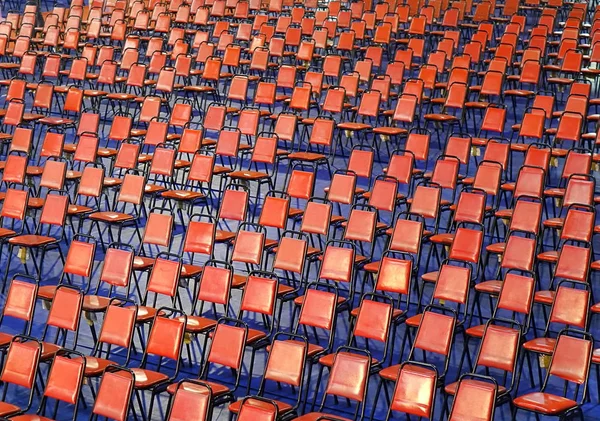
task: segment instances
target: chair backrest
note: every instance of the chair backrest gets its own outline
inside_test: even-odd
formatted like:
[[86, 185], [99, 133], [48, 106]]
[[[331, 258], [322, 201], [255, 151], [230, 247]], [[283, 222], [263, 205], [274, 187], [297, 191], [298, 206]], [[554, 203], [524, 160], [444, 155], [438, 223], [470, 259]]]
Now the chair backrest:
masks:
[[395, 387], [390, 407], [390, 411], [394, 411], [425, 418], [432, 419], [433, 415], [434, 403], [437, 386], [437, 372], [434, 367], [424, 367], [411, 361], [407, 361], [401, 365]]
[[[55, 356], [48, 377], [45, 390], [44, 389], [43, 399], [54, 399], [74, 406], [74, 418], [76, 417], [77, 411], [77, 405], [79, 401], [81, 388], [83, 383], [85, 367], [85, 357], [78, 353], [79, 358], [70, 358], [60, 355]], [[40, 409], [46, 406], [41, 404]]]
[[358, 406], [356, 412], [360, 419], [364, 415], [365, 402], [371, 365], [371, 357], [363, 353], [345, 352], [340, 349], [336, 354], [320, 408], [323, 408], [327, 396], [333, 396], [346, 399], [357, 402]]
[[167, 417], [167, 421], [208, 421], [212, 411], [212, 394], [210, 386], [203, 383], [197, 380], [184, 380], [177, 383], [177, 387], [173, 397], [173, 401]]
[[565, 381], [582, 387], [576, 387], [574, 399], [577, 399], [577, 391], [582, 390], [582, 395], [580, 399], [580, 404], [586, 396], [587, 383], [589, 378], [589, 371], [591, 363], [591, 358], [593, 346], [593, 342], [588, 334], [584, 334], [582, 338], [568, 335], [567, 332], [561, 332], [556, 343], [549, 368], [542, 389], [544, 391], [548, 383], [549, 378], [556, 377]]
[[[118, 421], [126, 421], [130, 407], [131, 397], [134, 387], [134, 374], [127, 369], [112, 367], [105, 371], [102, 377], [92, 411], [93, 414]], [[114, 392], [119, 391], [119, 393]]]
[[494, 417], [494, 413], [497, 391], [497, 385], [490, 381], [485, 381], [473, 379], [466, 377], [460, 379], [449, 418], [449, 421], [458, 421], [463, 419], [476, 417], [475, 419], [482, 421], [492, 421]]
[[[77, 343], [79, 326], [81, 317], [81, 312], [83, 304], [83, 294], [80, 290], [70, 287], [63, 286], [58, 287], [54, 296], [47, 320], [45, 330], [44, 337], [48, 335], [49, 327], [74, 332], [74, 338], [71, 345], [71, 349], [75, 349]], [[63, 343], [66, 344], [67, 339], [65, 333]]]

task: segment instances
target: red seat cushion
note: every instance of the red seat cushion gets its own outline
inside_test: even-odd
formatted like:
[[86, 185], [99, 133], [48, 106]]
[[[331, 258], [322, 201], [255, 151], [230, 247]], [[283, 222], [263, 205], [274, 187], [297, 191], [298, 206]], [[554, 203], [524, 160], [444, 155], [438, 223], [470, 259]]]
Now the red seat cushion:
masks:
[[20, 235], [9, 239], [10, 244], [22, 247], [38, 247], [56, 243], [59, 241], [52, 237], [45, 236], [39, 235]]
[[[278, 413], [280, 414], [288, 412], [293, 409], [292, 405], [281, 401], [273, 400], [278, 409]], [[261, 400], [251, 400], [246, 403], [256, 407], [263, 408], [266, 410], [271, 410], [273, 409], [272, 405]], [[238, 414], [241, 407], [242, 400], [238, 400], [229, 405], [228, 408], [231, 413]]]
[[151, 370], [148, 370], [140, 368], [132, 368], [135, 378], [135, 389], [146, 389], [151, 388], [156, 385], [165, 382], [170, 378], [166, 374]]
[[548, 415], [554, 415], [562, 413], [577, 406], [577, 402], [573, 400], [552, 394], [540, 392], [535, 392], [518, 397], [513, 400], [514, 405], [520, 408], [529, 410]]
[[492, 280], [490, 281], [486, 281], [479, 283], [475, 285], [475, 290], [479, 292], [491, 294], [499, 294], [502, 286], [502, 281], [496, 280]]
[[538, 353], [545, 354], [552, 354], [556, 343], [556, 339], [543, 337], [541, 338], [535, 338], [531, 340], [524, 343], [523, 346], [526, 350]]
[[[227, 393], [231, 390], [226, 386], [215, 382], [203, 380], [203, 382], [209, 385], [214, 398], [215, 397]], [[187, 391], [195, 392], [200, 393], [205, 393], [206, 389], [197, 385], [193, 383], [188, 383], [184, 382], [180, 387]], [[170, 394], [174, 394], [178, 387], [178, 383], [175, 383], [168, 386], [167, 391]]]

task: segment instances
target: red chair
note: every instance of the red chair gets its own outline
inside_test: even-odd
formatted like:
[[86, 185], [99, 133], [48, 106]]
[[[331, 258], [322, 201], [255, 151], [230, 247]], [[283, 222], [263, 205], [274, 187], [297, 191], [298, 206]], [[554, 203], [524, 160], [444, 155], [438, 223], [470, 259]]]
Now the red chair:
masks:
[[386, 417], [386, 421], [392, 419], [394, 413], [403, 413], [433, 420], [435, 398], [437, 385], [437, 369], [414, 361], [406, 361], [400, 366], [394, 390]]
[[[486, 376], [479, 376], [470, 374], [466, 374], [461, 376], [458, 383], [456, 395], [454, 401], [448, 420], [451, 421], [458, 421], [466, 418], [477, 417], [476, 420], [487, 421], [493, 421], [498, 398], [498, 386], [496, 382], [493, 378]], [[509, 395], [508, 399], [512, 398]]]
[[[344, 346], [338, 348], [320, 404], [316, 412], [307, 413], [294, 419], [298, 421], [305, 421], [317, 419], [322, 415], [327, 415], [325, 406], [327, 398], [330, 396], [336, 399], [342, 398], [346, 398], [350, 408], [351, 402], [355, 402], [354, 419], [363, 419], [366, 405], [366, 398], [368, 391], [368, 383], [371, 366], [370, 352]], [[347, 418], [341, 418], [341, 420], [347, 421]], [[347, 386], [352, 383], [352, 387]], [[317, 394], [318, 390], [314, 392]]]
[[51, 302], [58, 286], [65, 284], [70, 285], [75, 285], [82, 289], [84, 295], [89, 291], [91, 284], [91, 276], [94, 266], [96, 243], [94, 238], [83, 234], [76, 234], [71, 241], [62, 272], [57, 285], [43, 285], [38, 290], [38, 298], [46, 301]]
[[[586, 397], [593, 343], [592, 335], [577, 332], [573, 337], [568, 330], [561, 332], [553, 349], [551, 361], [545, 378], [539, 392], [534, 392], [516, 397], [513, 401], [512, 417], [516, 419], [517, 410], [522, 410], [548, 416], [563, 417], [578, 414], [583, 418], [581, 406]], [[566, 387], [563, 397], [547, 391], [548, 384], [553, 377], [575, 385], [574, 395], [568, 396]], [[577, 396], [581, 393], [581, 397]]]
[[146, 271], [152, 268], [154, 261], [151, 250], [154, 249], [159, 252], [164, 252], [169, 253], [171, 249], [171, 239], [174, 223], [173, 216], [168, 209], [162, 208], [152, 208], [147, 216], [146, 224], [133, 264], [133, 271]]
[[[116, 366], [109, 366], [103, 375], [92, 410], [91, 420], [96, 421], [99, 417], [103, 417], [117, 421], [126, 421], [130, 410], [134, 383], [135, 381], [133, 372], [127, 368]], [[114, 393], [119, 390], [118, 394]]]
[[[91, 313], [104, 312], [107, 308], [111, 299], [118, 295], [128, 297], [130, 293], [131, 284], [130, 280], [133, 266], [134, 252], [132, 247], [126, 244], [113, 243], [109, 245], [106, 251], [101, 272], [94, 291], [85, 295], [83, 307], [84, 311]], [[106, 292], [102, 291], [106, 288]]]
[[[112, 226], [118, 227], [117, 241], [122, 243], [122, 232], [124, 227], [128, 226], [132, 226], [141, 243], [142, 239], [139, 229], [138, 222], [142, 215], [145, 214], [145, 208], [143, 202], [143, 197], [145, 180], [143, 176], [127, 173], [124, 178], [121, 185], [118, 197], [114, 202], [113, 210], [102, 212], [95, 212], [87, 216], [97, 228], [98, 233], [102, 233], [100, 223], [107, 224], [110, 242], [114, 242], [112, 230]], [[101, 242], [104, 250], [106, 247], [101, 235], [100, 236]], [[127, 212], [128, 208], [129, 204], [133, 209]], [[90, 225], [90, 234], [92, 227]]]
[[[146, 391], [151, 391], [150, 403], [148, 410], [148, 418], [152, 417], [155, 398], [158, 399], [158, 395], [166, 390], [178, 375], [181, 364], [181, 356], [183, 347], [186, 322], [186, 316], [176, 309], [167, 307], [162, 307], [155, 310], [151, 328], [146, 345], [139, 367], [133, 368], [134, 380], [133, 388], [139, 403], [142, 394]], [[165, 360], [171, 360], [174, 366], [169, 373]], [[178, 315], [183, 317], [182, 321]], [[143, 407], [138, 409], [143, 411]]]
[[130, 357], [133, 346], [133, 337], [137, 312], [137, 306], [128, 300], [120, 299], [121, 300], [114, 299], [110, 300], [104, 313], [104, 318], [98, 339], [94, 334], [95, 345], [90, 355], [86, 357], [85, 378], [93, 378], [101, 376], [109, 366], [117, 365], [116, 359], [121, 351], [125, 351], [125, 358], [119, 358], [123, 365], [127, 365], [130, 361]]
[[[212, 390], [209, 384], [196, 380], [183, 380], [177, 383], [177, 384], [171, 404], [167, 412], [166, 421], [190, 421], [190, 417], [193, 413], [193, 421], [209, 421], [212, 417]], [[186, 384], [195, 386], [196, 390], [190, 390], [185, 387]]]
[[240, 304], [240, 308], [237, 319], [243, 321], [251, 315], [253, 319], [262, 318], [263, 323], [248, 329], [248, 334], [246, 342], [246, 347], [250, 348], [252, 352], [249, 366], [248, 367], [248, 380], [247, 393], [250, 392], [253, 369], [257, 350], [267, 347], [270, 344], [277, 321], [275, 313], [278, 293], [278, 279], [277, 275], [271, 272], [259, 271], [252, 271], [248, 276], [244, 289]]
[[[7, 316], [9, 320], [18, 319], [24, 322], [23, 328], [21, 330], [21, 335], [29, 335], [33, 325], [33, 319], [38, 288], [38, 281], [34, 278], [27, 275], [20, 274], [14, 276], [11, 282], [3, 309], [0, 315], [0, 327]], [[14, 335], [6, 332], [0, 332], [0, 348], [5, 349], [12, 339]]]
[[[0, 250], [1, 252], [10, 238], [21, 235], [26, 227], [26, 221], [27, 209], [29, 202], [29, 194], [28, 190], [20, 190], [9, 188], [4, 195], [2, 208], [0, 211]], [[20, 221], [20, 227], [16, 226]]]
[[[32, 405], [33, 399], [39, 367], [40, 358], [42, 351], [42, 346], [40, 342], [33, 338], [26, 336], [17, 335], [7, 342], [8, 349], [0, 377], [3, 384], [2, 397], [2, 401], [0, 401], [0, 416], [7, 417], [28, 412]], [[14, 388], [24, 389], [29, 389], [29, 394], [27, 404], [25, 407], [18, 406], [7, 400], [7, 391]]]
[[143, 296], [138, 286], [138, 292], [140, 301], [140, 305], [137, 316], [137, 323], [142, 324], [151, 323], [158, 311], [156, 307], [159, 298], [163, 299], [165, 298], [170, 300], [173, 307], [177, 307], [178, 291], [180, 277], [182, 264], [181, 259], [178, 255], [163, 252], [158, 254], [155, 260], [148, 278]]

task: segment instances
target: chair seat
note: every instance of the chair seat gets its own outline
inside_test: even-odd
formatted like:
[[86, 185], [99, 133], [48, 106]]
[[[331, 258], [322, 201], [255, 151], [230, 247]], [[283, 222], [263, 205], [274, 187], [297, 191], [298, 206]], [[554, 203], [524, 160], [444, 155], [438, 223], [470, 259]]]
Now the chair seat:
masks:
[[576, 407], [578, 405], [576, 401], [561, 396], [540, 392], [535, 392], [520, 396], [519, 396], [513, 400], [513, 404], [519, 408], [533, 411], [547, 415], [557, 415]]
[[296, 160], [312, 162], [322, 160], [326, 158], [325, 155], [317, 153], [309, 152], [296, 152], [288, 155], [289, 160]]
[[485, 325], [477, 325], [475, 326], [469, 327], [465, 332], [468, 336], [476, 338], [482, 338], [484, 334], [485, 330]]
[[566, 189], [560, 188], [550, 188], [544, 190], [544, 195], [548, 197], [560, 198], [564, 196], [565, 190]]
[[[472, 139], [472, 145], [478, 147], [484, 147], [488, 145], [489, 139], [485, 138], [482, 138], [476, 137]], [[466, 179], [464, 181], [463, 179], [463, 184], [467, 184]], [[469, 184], [472, 184], [472, 180], [471, 183]]]
[[10, 238], [9, 241], [10, 244], [22, 247], [38, 247], [48, 245], [59, 242], [56, 238], [47, 236], [37, 235], [29, 234], [31, 235], [22, 235]]
[[251, 345], [263, 339], [267, 338], [267, 334], [264, 332], [260, 330], [254, 329], [248, 329], [248, 332], [246, 342], [247, 345]]
[[43, 114], [28, 113], [24, 113], [22, 119], [26, 122], [31, 122], [39, 120], [45, 117]]
[[84, 96], [93, 97], [98, 97], [107, 96], [108, 94], [108, 92], [100, 90], [93, 90], [89, 89], [91, 90], [84, 90]]
[[182, 201], [189, 201], [194, 200], [205, 197], [204, 193], [185, 190], [168, 190], [162, 192], [161, 195], [163, 198]]
[[395, 127], [376, 127], [373, 129], [373, 133], [382, 135], [391, 136], [395, 136], [403, 134], [405, 134], [408, 132], [406, 129]]
[[160, 185], [154, 184], [146, 184], [144, 187], [144, 192], [147, 194], [154, 194], [163, 192], [167, 189], [165, 187]]
[[288, 218], [296, 218], [301, 216], [304, 214], [304, 210], [303, 209], [295, 208], [290, 208], [288, 212]]
[[147, 389], [164, 382], [170, 378], [167, 375], [156, 371], [138, 368], [131, 369], [134, 374], [135, 381], [134, 386], [137, 389]]
[[43, 172], [43, 167], [37, 166], [27, 166], [26, 173], [29, 176], [38, 176], [42, 174]]
[[138, 309], [136, 321], [138, 323], [144, 323], [154, 318], [155, 314], [157, 313], [157, 309], [152, 307], [144, 306], [139, 306]]
[[513, 96], [524, 97], [528, 97], [534, 95], [535, 93], [534, 91], [522, 89], [512, 89], [504, 91], [504, 95]]
[[[186, 331], [190, 333], [197, 334], [205, 332], [212, 329], [217, 326], [217, 321], [212, 319], [200, 316], [187, 316]], [[183, 322], [183, 317], [178, 318]]]
[[495, 212], [495, 216], [499, 218], [505, 219], [509, 219], [512, 217], [513, 213], [513, 209], [502, 209]]
[[146, 270], [153, 266], [156, 258], [152, 258], [143, 256], [135, 256], [134, 258], [133, 265], [133, 269], [138, 271], [142, 270]]
[[[453, 396], [455, 395], [458, 388], [458, 382], [454, 382], [445, 386], [444, 391], [445, 393]], [[497, 391], [498, 395], [502, 395], [506, 393], [507, 391], [506, 387], [502, 386], [503, 385], [498, 385], [498, 387]], [[479, 382], [482, 384], [484, 384], [487, 386], [492, 386], [488, 383]], [[466, 380], [467, 382], [469, 381], [473, 382], [475, 380]]]
[[196, 265], [190, 264], [183, 264], [181, 269], [180, 276], [183, 278], [192, 278], [197, 276], [202, 272], [203, 268], [204, 267]]
[[15, 417], [11, 417], [11, 420], [22, 421], [56, 421], [52, 419], [42, 416], [41, 416], [34, 414], [25, 414], [23, 415], [19, 415]]
[[39, 123], [46, 125], [53, 126], [68, 125], [73, 123], [73, 120], [65, 118], [57, 117], [45, 117], [43, 118], [38, 120]]
[[372, 129], [372, 126], [368, 124], [355, 122], [343, 122], [339, 124], [338, 124], [337, 128], [341, 130], [360, 131], [365, 130]]
[[4, 332], [0, 332], [0, 348], [4, 348], [8, 346], [13, 338], [14, 336], [10, 334]]
[[220, 230], [216, 230], [215, 237], [215, 241], [219, 243], [225, 242], [229, 242], [235, 238], [235, 233], [227, 231]]
[[70, 216], [83, 215], [92, 212], [94, 209], [90, 207], [81, 205], [69, 205], [67, 210], [67, 214]]
[[505, 183], [501, 184], [501, 189], [507, 191], [514, 191], [515, 187], [515, 183], [511, 182], [507, 183]]
[[543, 226], [548, 228], [557, 229], [561, 229], [563, 226], [564, 222], [564, 218], [556, 217], [558, 218], [549, 218], [543, 221]]
[[368, 263], [363, 266], [363, 270], [370, 273], [378, 273], [381, 263], [381, 261], [373, 261]]
[[257, 171], [251, 171], [234, 171], [229, 173], [229, 177], [235, 179], [239, 179], [253, 181], [269, 178], [269, 174], [263, 172]]
[[89, 312], [104, 312], [107, 308], [109, 304], [111, 298], [103, 296], [95, 295], [84, 295], [83, 310]]
[[481, 282], [475, 285], [475, 290], [478, 292], [496, 295], [500, 293], [502, 286], [502, 281], [496, 280], [487, 281]]
[[[215, 382], [203, 380], [203, 383], [209, 384], [213, 397], [213, 398], [230, 392], [229, 387], [223, 385]], [[180, 387], [189, 392], [201, 393], [203, 394], [207, 392], [205, 388], [194, 383], [188, 383], [184, 382]], [[178, 383], [173, 383], [167, 387], [167, 392], [172, 395], [177, 391], [178, 387]]]
[[[249, 405], [266, 410], [271, 410], [273, 409], [272, 405], [261, 400], [248, 400], [245, 405]], [[293, 408], [293, 406], [287, 403], [276, 400], [272, 400], [277, 407], [279, 415], [291, 411]], [[236, 414], [240, 411], [243, 400], [238, 400], [229, 405], [228, 408], [230, 412]]]
[[15, 231], [5, 228], [0, 228], [0, 238], [4, 238], [12, 236], [13, 236], [17, 233]]
[[458, 121], [458, 119], [456, 116], [447, 114], [426, 114], [424, 117], [425, 120], [430, 120], [440, 122]]
[[553, 263], [557, 262], [559, 257], [559, 252], [554, 250], [543, 252], [537, 255], [537, 259], [544, 262]]
[[422, 314], [417, 314], [407, 318], [405, 322], [407, 326], [413, 327], [417, 327], [420, 325], [422, 317]]
[[434, 283], [437, 281], [438, 275], [438, 271], [432, 271], [434, 272], [429, 272], [422, 275], [422, 277], [421, 277], [424, 282]]
[[48, 301], [52, 301], [53, 300], [58, 286], [56, 285], [43, 285], [45, 286], [40, 286], [37, 293], [37, 297], [40, 299]]
[[121, 223], [130, 221], [135, 218], [131, 215], [124, 213], [108, 211], [104, 212], [96, 212], [89, 215], [89, 218], [93, 220], [109, 223]]
[[233, 277], [231, 287], [235, 289], [243, 288], [245, 285], [247, 281], [247, 277], [246, 275], [238, 274], [234, 274]]
[[85, 377], [97, 377], [103, 374], [106, 368], [110, 365], [117, 365], [116, 363], [107, 359], [99, 358], [91, 356], [86, 356], [85, 363], [86, 363], [85, 368]]
[[103, 181], [103, 186], [106, 187], [114, 187], [122, 184], [124, 179], [111, 177], [105, 177]]
[[443, 234], [438, 234], [431, 236], [429, 240], [433, 243], [446, 245], [449, 246], [451, 245], [454, 239], [455, 234], [453, 233], [441, 233]]
[[541, 304], [552, 305], [555, 295], [555, 291], [546, 290], [544, 291], [536, 291], [534, 295], [534, 301]]
[[537, 353], [550, 355], [553, 353], [556, 342], [556, 339], [552, 338], [542, 337], [540, 338], [535, 338], [524, 343], [523, 346], [526, 350]]
[[558, 77], [547, 78], [547, 83], [551, 83], [563, 85], [569, 85], [573, 84], [574, 80], [574, 79]]
[[68, 180], [77, 180], [81, 178], [83, 172], [77, 171], [68, 170], [65, 175], [65, 178]]
[[486, 251], [489, 253], [496, 254], [500, 254], [504, 253], [506, 247], [506, 243], [502, 242], [498, 243], [494, 243], [487, 246], [486, 247]]
[[5, 417], [21, 412], [21, 408], [13, 404], [6, 402], [4, 402], [0, 401], [0, 416]]

